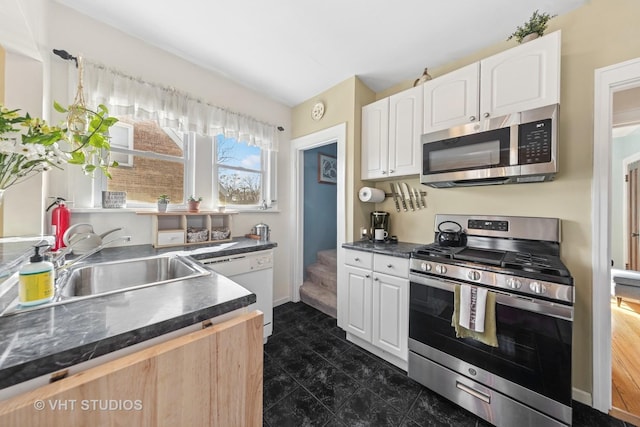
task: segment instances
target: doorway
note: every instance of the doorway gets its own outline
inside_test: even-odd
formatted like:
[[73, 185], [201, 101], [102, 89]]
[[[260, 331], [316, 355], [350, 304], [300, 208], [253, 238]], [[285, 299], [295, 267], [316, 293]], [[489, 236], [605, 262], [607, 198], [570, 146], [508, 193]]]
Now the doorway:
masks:
[[[291, 186], [292, 250], [291, 293], [293, 302], [300, 302], [300, 289], [304, 280], [304, 206], [305, 197], [304, 188], [304, 158], [305, 151], [336, 143], [336, 213], [336, 247], [340, 248], [346, 240], [346, 202], [345, 198], [346, 172], [345, 164], [346, 148], [346, 122], [309, 135], [293, 139], [291, 143]], [[343, 264], [342, 251], [338, 251], [337, 260], [338, 267]], [[338, 298], [338, 314], [340, 311], [340, 302]]]
[[[640, 425], [640, 369], [634, 344], [640, 341], [640, 255], [639, 246], [640, 229], [640, 86], [613, 93], [612, 125], [611, 202], [611, 213], [612, 287], [611, 314], [612, 332], [612, 415]], [[633, 283], [637, 283], [638, 293], [634, 293]]]
[[[612, 238], [612, 225], [617, 219], [612, 216], [612, 154], [613, 104], [614, 94], [640, 87], [640, 58], [595, 70], [594, 125], [594, 155], [592, 213], [593, 223], [592, 259], [593, 273], [592, 305], [593, 349], [593, 407], [605, 413], [612, 412], [612, 331], [611, 282]], [[623, 414], [615, 413], [616, 417], [624, 419]]]

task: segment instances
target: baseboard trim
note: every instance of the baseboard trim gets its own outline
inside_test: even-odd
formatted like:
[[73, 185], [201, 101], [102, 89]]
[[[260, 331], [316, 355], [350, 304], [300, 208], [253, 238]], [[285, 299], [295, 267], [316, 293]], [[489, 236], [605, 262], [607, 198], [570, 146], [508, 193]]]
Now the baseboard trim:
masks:
[[572, 390], [572, 398], [577, 401], [581, 403], [589, 406], [592, 407], [592, 394], [574, 387]]
[[613, 417], [634, 425], [640, 425], [640, 417], [638, 416], [617, 408], [613, 408], [609, 411], [609, 415]]
[[292, 301], [290, 297], [284, 297], [273, 301], [273, 306], [276, 307], [278, 306], [286, 303]]

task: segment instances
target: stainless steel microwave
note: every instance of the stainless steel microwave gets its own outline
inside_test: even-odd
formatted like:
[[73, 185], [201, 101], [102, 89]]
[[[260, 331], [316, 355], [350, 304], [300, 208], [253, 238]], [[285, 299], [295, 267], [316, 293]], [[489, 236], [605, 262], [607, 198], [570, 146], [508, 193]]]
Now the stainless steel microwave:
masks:
[[422, 168], [420, 180], [422, 184], [438, 188], [499, 184], [540, 182], [552, 180], [558, 169], [558, 123], [559, 105], [555, 104], [540, 108], [489, 119], [423, 135], [421, 140], [422, 146]]

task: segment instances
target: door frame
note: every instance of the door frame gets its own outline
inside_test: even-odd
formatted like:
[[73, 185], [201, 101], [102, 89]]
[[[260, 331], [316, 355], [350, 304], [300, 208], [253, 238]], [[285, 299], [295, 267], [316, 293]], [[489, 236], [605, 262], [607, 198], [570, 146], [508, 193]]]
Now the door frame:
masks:
[[[303, 282], [303, 265], [302, 257], [304, 246], [304, 158], [304, 151], [332, 143], [337, 143], [337, 186], [336, 225], [337, 229], [336, 244], [339, 249], [345, 241], [346, 227], [346, 170], [345, 166], [346, 156], [346, 122], [308, 135], [293, 139], [291, 143], [291, 234], [291, 291], [292, 301], [297, 303], [300, 299], [299, 289]], [[338, 251], [338, 265], [341, 264], [340, 255], [342, 251]]]
[[622, 177], [612, 177], [612, 179], [621, 179], [624, 183], [623, 187], [624, 195], [622, 199], [622, 205], [623, 237], [624, 235], [623, 244], [623, 255], [626, 269], [626, 261], [630, 261], [629, 256], [629, 252], [630, 250], [628, 237], [631, 231], [629, 229], [628, 204], [629, 182], [625, 182], [624, 179], [625, 175], [629, 172], [629, 165], [640, 160], [640, 153], [635, 153], [623, 159], [622, 164]]
[[592, 353], [593, 358], [592, 371], [592, 407], [607, 414], [612, 406], [611, 388], [612, 384], [611, 371], [612, 362], [611, 341], [610, 274], [611, 245], [610, 240], [611, 232], [611, 161], [613, 93], [640, 86], [640, 58], [630, 60], [595, 70], [593, 164], [592, 203], [592, 266], [593, 270], [592, 285]]

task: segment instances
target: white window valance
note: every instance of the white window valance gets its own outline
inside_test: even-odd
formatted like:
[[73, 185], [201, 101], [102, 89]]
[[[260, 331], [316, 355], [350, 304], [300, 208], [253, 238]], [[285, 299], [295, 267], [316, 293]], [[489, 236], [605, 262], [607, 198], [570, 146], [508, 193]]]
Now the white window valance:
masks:
[[85, 59], [84, 64], [84, 85], [87, 104], [92, 106], [103, 104], [107, 106], [111, 115], [122, 116], [126, 115], [141, 120], [154, 120], [162, 127], [167, 127], [184, 131], [192, 131], [202, 135], [214, 136], [222, 134], [226, 137], [268, 150], [278, 151], [278, 130], [276, 126], [259, 121], [251, 117], [210, 104], [172, 88], [150, 83]]

